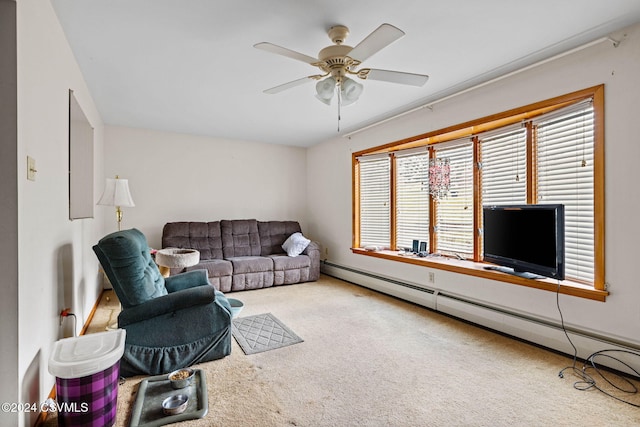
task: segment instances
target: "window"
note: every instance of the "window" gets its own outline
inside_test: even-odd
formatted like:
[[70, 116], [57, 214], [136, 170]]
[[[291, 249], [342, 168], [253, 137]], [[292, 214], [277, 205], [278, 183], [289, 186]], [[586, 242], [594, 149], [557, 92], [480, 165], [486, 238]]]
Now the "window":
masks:
[[594, 177], [593, 108], [589, 102], [587, 105], [578, 105], [557, 115], [536, 122], [538, 178], [537, 203], [563, 203], [565, 207], [565, 267], [567, 276], [583, 282], [592, 283], [594, 278]]
[[526, 204], [526, 129], [521, 125], [517, 125], [514, 129], [501, 129], [495, 132], [479, 136], [482, 155], [481, 164], [482, 186], [482, 205], [517, 204]]
[[428, 176], [429, 154], [425, 148], [417, 153], [410, 151], [396, 155], [396, 190], [397, 247], [406, 248], [411, 248], [414, 239], [427, 243], [427, 250], [429, 239], [429, 183]]
[[[603, 86], [598, 86], [482, 119], [354, 154], [354, 171], [359, 177], [354, 183], [354, 205], [359, 207], [358, 214], [354, 215], [354, 248], [375, 245], [391, 249], [408, 248], [415, 239], [428, 242], [428, 253], [482, 261], [482, 206], [499, 204], [560, 203], [565, 205], [566, 276], [569, 281], [590, 285], [596, 290], [604, 290], [604, 253], [594, 249], [603, 243], [603, 220]], [[438, 194], [433, 165], [439, 161], [448, 163], [448, 185], [444, 196]]]
[[436, 214], [435, 232], [436, 244], [435, 252], [442, 254], [470, 257], [473, 255], [473, 228], [474, 212], [473, 189], [473, 147], [471, 141], [468, 139], [464, 142], [445, 147], [440, 149], [436, 146], [434, 151], [436, 159], [447, 159], [450, 167], [450, 185], [448, 194], [434, 202]]
[[390, 182], [389, 177], [390, 161], [388, 156], [381, 157], [365, 158], [360, 161], [360, 205], [361, 243], [362, 247], [371, 246], [390, 247]]

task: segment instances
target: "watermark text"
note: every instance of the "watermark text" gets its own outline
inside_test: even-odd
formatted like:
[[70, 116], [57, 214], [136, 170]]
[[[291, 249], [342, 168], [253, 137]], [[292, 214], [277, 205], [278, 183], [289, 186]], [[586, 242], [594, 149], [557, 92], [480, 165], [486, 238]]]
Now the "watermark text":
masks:
[[6, 413], [44, 412], [80, 413], [85, 413], [89, 411], [89, 404], [86, 402], [58, 402], [55, 400], [50, 398], [42, 402], [2, 402], [0, 405], [0, 411]]

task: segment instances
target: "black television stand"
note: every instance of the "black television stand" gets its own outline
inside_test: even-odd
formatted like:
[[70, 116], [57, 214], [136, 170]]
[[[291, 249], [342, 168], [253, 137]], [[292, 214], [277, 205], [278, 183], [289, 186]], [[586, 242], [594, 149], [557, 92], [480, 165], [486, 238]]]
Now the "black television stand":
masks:
[[536, 274], [524, 271], [517, 271], [512, 268], [508, 267], [500, 266], [487, 266], [483, 269], [488, 270], [497, 271], [527, 279], [544, 279], [547, 277]]

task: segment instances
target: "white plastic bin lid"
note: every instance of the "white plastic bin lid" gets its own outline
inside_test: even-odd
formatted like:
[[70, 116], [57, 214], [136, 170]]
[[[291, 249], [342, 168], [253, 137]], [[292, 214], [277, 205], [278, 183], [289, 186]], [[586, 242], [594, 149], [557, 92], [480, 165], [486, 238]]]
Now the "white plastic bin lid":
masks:
[[123, 328], [115, 330], [62, 339], [55, 342], [53, 350], [49, 359], [48, 369], [51, 374], [63, 379], [79, 378], [100, 372], [112, 366], [119, 361], [124, 352], [126, 332]]

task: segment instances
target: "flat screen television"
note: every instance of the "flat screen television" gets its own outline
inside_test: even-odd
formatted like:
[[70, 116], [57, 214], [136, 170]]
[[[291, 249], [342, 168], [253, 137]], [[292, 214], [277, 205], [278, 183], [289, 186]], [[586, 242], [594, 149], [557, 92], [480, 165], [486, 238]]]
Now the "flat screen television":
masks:
[[494, 267], [490, 266], [485, 268], [497, 270], [529, 278], [537, 278], [546, 277], [563, 280], [565, 275], [564, 218], [564, 204], [533, 204], [531, 205], [496, 205], [483, 207], [483, 228], [484, 260], [507, 268]]

